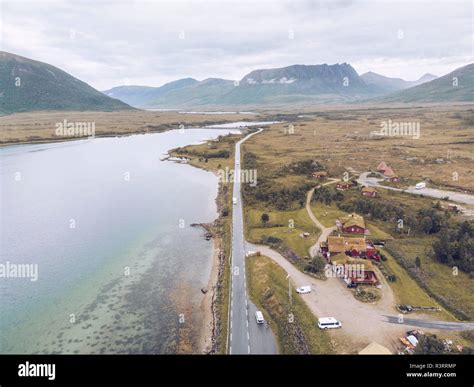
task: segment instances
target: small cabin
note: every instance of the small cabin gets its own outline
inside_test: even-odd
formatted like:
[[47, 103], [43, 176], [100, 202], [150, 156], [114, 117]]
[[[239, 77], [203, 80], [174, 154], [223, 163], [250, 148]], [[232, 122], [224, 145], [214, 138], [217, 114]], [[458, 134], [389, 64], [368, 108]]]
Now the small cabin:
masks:
[[361, 191], [361, 193], [363, 196], [370, 197], [376, 197], [378, 193], [377, 189], [374, 187], [363, 187]]
[[313, 172], [312, 177], [316, 179], [321, 180], [327, 178], [328, 174], [326, 171], [315, 171], [317, 172]]

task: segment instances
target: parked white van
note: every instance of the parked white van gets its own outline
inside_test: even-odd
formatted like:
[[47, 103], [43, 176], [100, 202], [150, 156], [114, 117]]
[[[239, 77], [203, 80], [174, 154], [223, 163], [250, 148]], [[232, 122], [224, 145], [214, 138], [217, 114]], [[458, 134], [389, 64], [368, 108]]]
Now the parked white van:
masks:
[[236, 205], [237, 203], [237, 199], [235, 196], [233, 199], [233, 204]]
[[296, 289], [297, 294], [298, 293], [301, 294], [306, 294], [311, 292], [311, 286], [303, 286]]
[[419, 190], [425, 188], [426, 188], [426, 183], [424, 182], [420, 182], [415, 185], [415, 189]]
[[342, 327], [342, 323], [333, 317], [324, 317], [318, 319], [318, 327], [321, 329], [331, 329], [340, 328]]
[[255, 312], [256, 322], [259, 324], [263, 324], [265, 320], [264, 319], [263, 315], [261, 311], [257, 311]]

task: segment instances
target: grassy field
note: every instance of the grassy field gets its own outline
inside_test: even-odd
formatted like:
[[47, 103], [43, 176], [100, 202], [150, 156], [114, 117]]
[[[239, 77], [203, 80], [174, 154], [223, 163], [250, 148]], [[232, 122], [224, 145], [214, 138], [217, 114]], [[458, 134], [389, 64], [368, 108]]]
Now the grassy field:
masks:
[[381, 249], [380, 252], [388, 258], [383, 264], [387, 266], [396, 276], [396, 281], [392, 282], [388, 282], [394, 293], [397, 304], [418, 306], [435, 307], [441, 308], [441, 312], [429, 312], [436, 318], [441, 318], [454, 319], [452, 315], [447, 312], [440, 304], [426, 293], [406, 271], [386, 250]]
[[[432, 185], [448, 186], [457, 189], [474, 190], [474, 178], [472, 145], [474, 140], [474, 128], [468, 119], [473, 113], [472, 105], [457, 106], [418, 107], [391, 109], [387, 108], [352, 110], [315, 111], [293, 121], [273, 125], [244, 146], [244, 150], [258, 155], [262, 173], [273, 175], [283, 165], [310, 157], [324, 163], [331, 177], [341, 177], [348, 167], [359, 172], [374, 170], [381, 161], [386, 161], [401, 178], [417, 180], [424, 178]], [[421, 137], [417, 139], [406, 137], [388, 137], [380, 138], [370, 137], [369, 132], [380, 129], [381, 122], [389, 120], [401, 122], [420, 122]], [[457, 172], [459, 179], [453, 180], [453, 172]]]
[[420, 273], [430, 290], [434, 293], [444, 298], [450, 304], [456, 308], [465, 312], [472, 319], [474, 319], [474, 281], [470, 279], [468, 274], [458, 270], [457, 275], [453, 275], [453, 269], [447, 265], [441, 264], [428, 255], [431, 238], [418, 238], [416, 239], [406, 239], [398, 240], [392, 245], [392, 249], [400, 253], [410, 264], [414, 266], [416, 256], [420, 256], [421, 264]]
[[[213, 124], [255, 119], [254, 115], [227, 114], [223, 115], [219, 114], [181, 114], [177, 112], [164, 112], [135, 110], [133, 111], [103, 112], [41, 112], [19, 113], [0, 117], [0, 144], [19, 143], [23, 142], [60, 141], [66, 140], [69, 138], [56, 135], [56, 123], [65, 122], [86, 122], [95, 123], [95, 136], [107, 136], [158, 132], [173, 129], [180, 129], [180, 124], [185, 128], [200, 127]], [[69, 139], [77, 139], [77, 136]]]
[[[226, 169], [233, 170], [234, 164], [235, 143], [243, 137], [243, 134], [232, 134], [200, 144], [194, 145], [174, 149], [169, 152], [170, 155], [176, 157], [186, 157], [190, 165], [203, 169], [215, 172], [219, 170], [225, 171]], [[224, 152], [228, 152], [228, 157], [205, 157], [221, 153]]]
[[[269, 258], [262, 256], [247, 257], [247, 278], [250, 297], [257, 307], [263, 311], [265, 318], [269, 321], [274, 333], [276, 334], [280, 353], [285, 354], [324, 354], [333, 353], [328, 333], [317, 329], [317, 321], [300, 296], [293, 290], [291, 306], [288, 297], [288, 284], [286, 278], [286, 272]], [[293, 315], [293, 322], [290, 321]]]
[[[310, 206], [317, 219], [326, 227], [331, 227], [335, 226], [336, 220], [340, 218], [348, 215], [349, 214], [341, 210], [334, 204], [328, 205], [319, 202]], [[374, 239], [382, 239], [380, 240], [392, 239], [391, 235], [383, 230], [379, 227], [373, 222], [366, 222], [367, 227], [370, 233], [367, 237]]]
[[311, 204], [311, 209], [318, 220], [326, 227], [331, 227], [335, 226], [336, 220], [347, 215], [348, 214], [341, 210], [335, 204], [327, 205], [319, 202]]
[[[270, 236], [278, 238], [282, 240], [286, 246], [293, 250], [301, 259], [309, 255], [309, 249], [316, 241], [320, 231], [312, 222], [307, 213], [305, 208], [292, 211], [278, 211], [272, 210], [268, 211], [259, 209], [249, 208], [245, 208], [244, 212], [245, 216], [245, 230], [247, 239], [256, 242], [261, 240], [262, 238]], [[270, 220], [265, 227], [261, 220], [262, 213], [268, 213]], [[305, 232], [310, 233], [309, 237], [302, 237], [301, 234]]]
[[[375, 170], [380, 161], [385, 161], [406, 182], [426, 180], [430, 187], [438, 187], [474, 192], [474, 153], [471, 148], [474, 141], [474, 127], [469, 119], [474, 111], [472, 105], [458, 106], [445, 106], [430, 107], [361, 109], [306, 112], [305, 116], [279, 124], [273, 125], [243, 145], [243, 151], [256, 155], [255, 163], [260, 177], [272, 182], [272, 186], [265, 189], [269, 192], [284, 188], [290, 189], [304, 183], [317, 183], [309, 175], [291, 173], [291, 165], [306, 160], [314, 160], [323, 165], [330, 177], [341, 178], [347, 170], [352, 178], [365, 171]], [[415, 278], [409, 270], [400, 271], [400, 267], [389, 261], [390, 269], [399, 274], [401, 281], [394, 286], [400, 300], [406, 300], [413, 291], [415, 300], [432, 303], [434, 296], [443, 298], [473, 318], [473, 282], [466, 273], [460, 272], [455, 278], [450, 267], [434, 261], [425, 253], [431, 249], [432, 240], [421, 235], [414, 240], [412, 231], [409, 243], [407, 239], [396, 239], [392, 244], [413, 263], [418, 254], [421, 259], [421, 278]], [[373, 199], [401, 208], [406, 215], [416, 214], [422, 208], [432, 208], [437, 199], [379, 189], [379, 196]], [[417, 139], [406, 137], [373, 138], [369, 135], [371, 131], [380, 129], [380, 123], [389, 120], [403, 122], [420, 122], [421, 137]], [[400, 238], [396, 235], [397, 218], [382, 221], [366, 216], [372, 239]], [[313, 203], [312, 210], [326, 227], [334, 226], [336, 218], [344, 214], [333, 201], [332, 207]], [[301, 253], [307, 249], [305, 242], [285, 235], [282, 230], [276, 229], [274, 234]], [[264, 227], [258, 226], [259, 216], [257, 211], [253, 219], [247, 219], [249, 236], [257, 237], [262, 236]], [[253, 208], [275, 209], [274, 202], [251, 203]], [[344, 202], [360, 196], [359, 190], [344, 192]], [[458, 220], [460, 216], [453, 216], [450, 220]], [[452, 179], [454, 171], [459, 179]]]

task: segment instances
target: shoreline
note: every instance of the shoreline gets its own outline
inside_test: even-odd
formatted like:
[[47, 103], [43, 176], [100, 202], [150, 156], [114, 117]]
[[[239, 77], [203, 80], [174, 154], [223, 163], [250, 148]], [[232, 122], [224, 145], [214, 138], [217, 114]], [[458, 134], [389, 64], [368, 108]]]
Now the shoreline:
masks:
[[207, 286], [207, 292], [205, 293], [202, 301], [200, 307], [204, 317], [203, 322], [200, 329], [198, 341], [198, 349], [200, 354], [211, 354], [216, 352], [217, 336], [216, 338], [217, 315], [215, 305], [216, 307], [216, 290], [220, 280], [221, 254], [221, 242], [219, 237], [213, 236], [212, 241], [213, 245], [212, 254], [211, 272], [209, 278]]

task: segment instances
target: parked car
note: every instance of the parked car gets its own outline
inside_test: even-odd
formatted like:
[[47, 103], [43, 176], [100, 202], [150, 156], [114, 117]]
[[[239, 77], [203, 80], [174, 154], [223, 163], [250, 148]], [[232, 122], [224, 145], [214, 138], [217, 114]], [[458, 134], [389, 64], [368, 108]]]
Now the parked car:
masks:
[[342, 327], [342, 323], [333, 317], [324, 317], [318, 319], [318, 327], [321, 329], [333, 329], [340, 328]]
[[261, 311], [256, 311], [255, 314], [256, 322], [259, 324], [263, 324], [265, 321], [263, 315]]
[[419, 190], [422, 189], [426, 188], [426, 183], [424, 182], [420, 182], [415, 185], [415, 189]]
[[297, 293], [302, 294], [306, 294], [311, 292], [311, 287], [309, 286], [303, 286], [296, 289], [296, 291]]
[[237, 199], [235, 196], [233, 199], [233, 204], [236, 205], [237, 203]]

